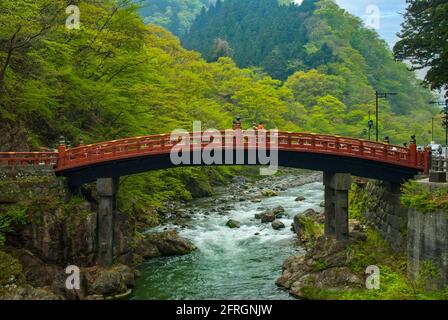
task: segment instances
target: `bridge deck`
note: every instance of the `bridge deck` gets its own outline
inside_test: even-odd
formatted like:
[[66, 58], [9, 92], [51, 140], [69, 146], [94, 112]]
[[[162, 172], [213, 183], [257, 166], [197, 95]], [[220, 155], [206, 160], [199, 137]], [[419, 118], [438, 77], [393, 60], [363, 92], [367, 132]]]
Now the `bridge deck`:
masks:
[[[411, 144], [409, 148], [351, 138], [327, 135], [304, 133], [280, 132], [267, 132], [260, 141], [249, 134], [238, 141], [234, 138], [230, 141], [223, 138], [228, 131], [216, 132], [213, 139], [210, 133], [189, 133], [182, 143], [188, 140], [184, 147], [192, 153], [204, 151], [213, 147], [216, 152], [230, 150], [234, 152], [240, 149], [247, 151], [259, 148], [279, 152], [279, 165], [287, 165], [325, 171], [331, 169], [360, 174], [364, 170], [349, 168], [365, 165], [365, 174], [360, 175], [368, 177], [377, 176], [381, 179], [387, 179], [387, 174], [391, 174], [394, 181], [401, 175], [404, 179], [408, 179], [410, 175], [420, 172], [429, 172], [430, 155], [429, 151], [417, 152], [415, 144]], [[167, 163], [159, 163], [166, 160], [174, 146], [180, 146], [180, 140], [173, 141], [169, 134], [161, 134], [117, 140], [81, 146], [69, 149], [61, 146], [57, 152], [35, 153], [0, 153], [0, 166], [9, 166], [39, 165], [52, 166], [57, 174], [73, 178], [77, 173], [98, 176], [91, 171], [101, 168], [109, 167], [100, 174], [109, 176], [120, 173], [118, 171], [107, 173], [107, 170], [114, 170], [112, 164], [119, 164], [136, 165], [136, 159], [139, 164], [146, 158], [153, 158], [153, 163], [149, 162], [136, 170], [129, 169], [122, 171], [132, 173], [172, 166]], [[375, 175], [366, 170], [383, 170], [382, 174]], [[309, 164], [309, 160], [317, 162]]]

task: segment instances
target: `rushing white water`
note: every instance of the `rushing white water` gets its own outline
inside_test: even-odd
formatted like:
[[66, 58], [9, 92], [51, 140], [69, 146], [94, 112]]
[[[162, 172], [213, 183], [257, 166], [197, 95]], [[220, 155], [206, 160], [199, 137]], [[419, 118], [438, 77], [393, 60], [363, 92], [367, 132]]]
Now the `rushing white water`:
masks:
[[[197, 252], [186, 256], [157, 258], [144, 263], [141, 267], [142, 276], [138, 279], [133, 299], [289, 299], [289, 294], [275, 286], [275, 281], [281, 274], [281, 265], [287, 257], [298, 254], [302, 250], [297, 246], [296, 237], [290, 228], [294, 215], [310, 208], [320, 211], [319, 205], [323, 200], [323, 188], [321, 183], [312, 183], [281, 192], [277, 197], [263, 199], [261, 203], [255, 203], [244, 201], [233, 204], [234, 208], [225, 215], [208, 212], [210, 208], [200, 209], [200, 203], [196, 204], [197, 212], [187, 228], [179, 228], [180, 235], [191, 240], [198, 248]], [[289, 217], [278, 219], [285, 224], [286, 228], [274, 231], [270, 224], [264, 224], [254, 218], [255, 214], [281, 205]], [[225, 224], [230, 218], [241, 222], [241, 228], [230, 229]], [[307, 200], [300, 202], [294, 201], [299, 196], [303, 196]], [[168, 228], [178, 228], [173, 225]]]

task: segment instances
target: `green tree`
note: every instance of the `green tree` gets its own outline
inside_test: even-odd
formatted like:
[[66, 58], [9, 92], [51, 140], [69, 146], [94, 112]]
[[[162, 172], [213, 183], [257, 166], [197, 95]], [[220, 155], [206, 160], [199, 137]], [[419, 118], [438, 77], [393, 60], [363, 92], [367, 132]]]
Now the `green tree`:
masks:
[[394, 46], [394, 52], [397, 59], [402, 60], [409, 60], [412, 65], [413, 70], [429, 68], [425, 78], [425, 83], [433, 89], [448, 89], [448, 45], [447, 41], [448, 27], [448, 3], [444, 0], [410, 0], [405, 16], [405, 21], [402, 25], [402, 30], [399, 36], [402, 39]]
[[307, 72], [299, 71], [289, 77], [285, 84], [285, 86], [291, 89], [296, 100], [308, 107], [312, 107], [316, 102], [319, 97], [326, 95], [331, 95], [340, 99], [342, 99], [343, 95], [345, 82], [343, 78], [339, 76], [328, 75], [321, 73], [316, 70], [311, 70]]
[[211, 56], [211, 61], [216, 61], [221, 57], [233, 57], [233, 49], [232, 49], [227, 41], [223, 39], [219, 38], [218, 38], [214, 40], [214, 42], [210, 56]]

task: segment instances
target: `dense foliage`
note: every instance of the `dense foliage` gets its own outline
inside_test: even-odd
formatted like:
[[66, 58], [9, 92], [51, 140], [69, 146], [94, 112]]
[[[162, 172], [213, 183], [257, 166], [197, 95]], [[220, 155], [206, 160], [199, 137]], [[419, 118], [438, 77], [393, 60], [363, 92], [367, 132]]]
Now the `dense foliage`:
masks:
[[[419, 278], [413, 281], [409, 280], [407, 272], [407, 257], [405, 253], [393, 251], [390, 246], [379, 233], [370, 227], [366, 227], [365, 233], [367, 237], [361, 241], [357, 241], [353, 243], [344, 251], [344, 255], [351, 257], [350, 262], [347, 266], [353, 273], [358, 274], [361, 278], [365, 278], [366, 266], [377, 266], [380, 271], [380, 288], [375, 290], [370, 290], [361, 285], [357, 288], [345, 289], [333, 289], [313, 287], [305, 288], [301, 291], [307, 299], [338, 300], [446, 300], [448, 297], [448, 289], [440, 290], [428, 290], [429, 286], [429, 280], [439, 276], [438, 272], [432, 263], [426, 261], [420, 271]], [[367, 193], [364, 189], [355, 184], [350, 191], [350, 210], [349, 214], [351, 219], [355, 219], [366, 222], [359, 210], [365, 211], [365, 208], [360, 208], [369, 201]], [[316, 271], [321, 271], [328, 268], [324, 261], [317, 261], [316, 266]], [[358, 202], [362, 205], [351, 207]]]
[[434, 212], [440, 210], [448, 210], [448, 188], [442, 188], [435, 190], [430, 190], [430, 187], [420, 183], [413, 181], [409, 181], [402, 185], [401, 203], [405, 206], [422, 212]]
[[181, 36], [188, 30], [196, 17], [201, 11], [202, 9], [214, 4], [215, 0], [137, 0], [135, 1], [141, 5], [140, 13], [144, 18], [144, 23], [154, 23], [166, 28], [175, 34]]
[[[158, 25], [145, 25], [139, 14], [140, 6], [131, 0], [82, 1], [78, 3], [81, 13], [81, 29], [66, 29], [66, 7], [72, 1], [56, 0], [4, 0], [0, 9], [0, 66], [2, 73], [0, 83], [0, 128], [24, 132], [29, 150], [41, 146], [55, 147], [63, 134], [71, 145], [76, 145], [82, 136], [86, 143], [147, 134], [169, 132], [176, 128], [191, 129], [192, 120], [201, 120], [204, 128], [228, 128], [234, 115], [242, 115], [244, 127], [250, 127], [253, 121], [264, 120], [269, 128], [343, 134], [358, 137], [366, 137], [367, 111], [372, 109], [373, 82], [381, 83], [380, 90], [397, 89], [403, 93], [391, 104], [382, 100], [381, 117], [389, 121], [381, 123], [381, 132], [397, 143], [408, 141], [409, 135], [416, 132], [420, 141], [429, 141], [428, 129], [433, 112], [422, 105], [430, 95], [417, 88], [413, 75], [402, 70], [403, 66], [394, 64], [390, 54], [372, 32], [362, 28], [359, 21], [341, 10], [331, 2], [319, 2], [318, 10], [311, 10], [315, 2], [308, 0], [300, 9], [294, 6], [278, 6], [275, 1], [264, 0], [252, 9], [260, 15], [259, 7], [266, 9], [263, 17], [251, 16], [262, 30], [274, 32], [272, 39], [288, 43], [288, 35], [307, 42], [307, 58], [286, 81], [274, 79], [259, 68], [240, 69], [228, 55], [234, 55], [238, 62], [239, 44], [215, 41], [215, 35], [203, 38], [219, 45], [216, 62], [208, 63], [197, 53], [183, 49], [178, 40]], [[124, 180], [122, 190], [124, 210], [145, 212], [150, 205], [158, 205], [169, 199], [187, 199], [210, 191], [210, 178], [219, 181], [233, 173], [225, 168], [219, 173], [213, 170], [187, 169], [140, 175]], [[255, 40], [267, 37], [247, 23], [245, 7], [254, 1], [237, 2], [229, 0], [203, 12], [190, 36], [194, 35], [201, 21], [209, 22], [207, 15], [218, 15], [228, 7], [236, 10], [227, 14], [229, 21], [234, 21], [233, 15], [240, 17], [237, 27], [250, 29]], [[284, 18], [277, 15], [281, 27], [271, 30], [269, 23], [274, 23], [274, 12], [290, 12], [291, 18], [298, 12], [305, 18], [300, 22], [303, 34], [298, 35], [293, 23], [289, 29]], [[248, 53], [266, 52], [264, 42], [254, 43], [242, 36], [239, 41], [249, 43]], [[330, 60], [316, 59], [326, 45], [333, 53]], [[17, 149], [17, 145], [0, 145], [0, 150]], [[212, 24], [203, 27], [213, 33]], [[289, 45], [292, 49], [298, 44], [292, 41]], [[225, 19], [216, 20], [225, 26]], [[359, 52], [351, 46], [359, 46]]]
[[[368, 111], [373, 111], [375, 90], [382, 92], [399, 92], [398, 96], [392, 98], [387, 101], [381, 101], [382, 119], [387, 118], [391, 121], [380, 123], [382, 136], [390, 135], [395, 143], [404, 142], [412, 131], [417, 133], [425, 142], [429, 140], [428, 131], [430, 118], [437, 112], [427, 104], [433, 98], [429, 91], [420, 88], [414, 74], [408, 71], [404, 64], [395, 62], [392, 54], [385, 43], [374, 31], [364, 28], [361, 21], [341, 9], [332, 1], [305, 0], [301, 6], [293, 5], [279, 5], [276, 0], [248, 0], [244, 1], [226, 0], [201, 13], [193, 25], [190, 32], [182, 41], [186, 47], [200, 51], [207, 60], [216, 60], [215, 51], [216, 38], [226, 41], [233, 53], [233, 57], [240, 67], [260, 66], [273, 77], [286, 81], [285, 86], [293, 90], [295, 101], [301, 103], [299, 109], [291, 108], [290, 113], [304, 115], [304, 110], [310, 113], [302, 119], [292, 118], [305, 129], [359, 136], [365, 126]], [[409, 119], [417, 120], [420, 125], [415, 122], [409, 123]], [[397, 118], [390, 118], [391, 112]]]
[[[41, 146], [53, 147], [58, 144], [60, 135], [64, 135], [71, 145], [76, 145], [82, 136], [86, 143], [154, 133], [165, 133], [177, 128], [191, 129], [193, 120], [202, 120], [204, 128], [228, 128], [237, 111], [247, 118], [255, 112], [265, 119], [271, 119], [270, 125], [294, 129], [294, 124], [284, 118], [290, 94], [276, 81], [248, 70], [238, 69], [230, 58], [209, 65], [196, 53], [183, 49], [176, 38], [160, 27], [153, 25], [145, 26], [138, 14], [138, 7], [129, 1], [81, 1], [79, 5], [82, 17], [80, 30], [68, 30], [65, 25], [66, 15], [65, 10], [70, 1], [54, 0], [2, 1], [0, 16], [0, 32], [0, 67], [5, 71], [0, 94], [0, 128], [11, 126], [26, 133], [28, 148], [36, 150]], [[219, 170], [189, 169], [151, 173], [123, 179], [121, 197], [122, 210], [132, 213], [149, 213], [151, 207], [167, 200], [181, 200], [209, 192], [212, 180], [220, 181], [231, 175], [233, 168]], [[0, 150], [18, 150], [18, 145], [0, 145]]]
[[448, 27], [448, 2], [445, 0], [411, 0], [404, 16], [405, 20], [402, 31], [400, 35], [401, 40], [396, 45], [394, 49], [396, 57], [401, 60], [406, 59], [410, 61], [414, 69], [418, 69], [429, 68], [426, 76], [425, 81], [432, 89], [448, 89], [448, 45], [447, 41]]

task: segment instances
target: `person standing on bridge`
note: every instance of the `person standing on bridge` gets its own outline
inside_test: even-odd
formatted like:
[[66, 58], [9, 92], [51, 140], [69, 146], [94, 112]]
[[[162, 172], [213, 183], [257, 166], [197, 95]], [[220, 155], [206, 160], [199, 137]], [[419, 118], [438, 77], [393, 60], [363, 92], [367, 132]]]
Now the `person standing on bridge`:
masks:
[[232, 130], [233, 128], [233, 130], [237, 130], [237, 129], [241, 130], [241, 117], [237, 116], [233, 122]]
[[256, 131], [257, 131], [257, 126], [256, 122], [253, 122], [252, 125], [252, 129]]
[[257, 129], [258, 130], [265, 130], [265, 127], [263, 122], [261, 121], [258, 126]]

